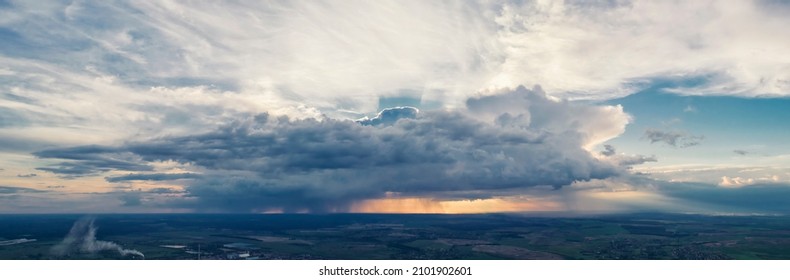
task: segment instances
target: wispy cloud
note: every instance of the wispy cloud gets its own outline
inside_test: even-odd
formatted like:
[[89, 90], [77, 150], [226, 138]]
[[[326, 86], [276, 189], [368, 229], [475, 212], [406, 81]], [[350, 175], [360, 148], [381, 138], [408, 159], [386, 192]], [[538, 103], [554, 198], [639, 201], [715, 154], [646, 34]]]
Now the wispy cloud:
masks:
[[96, 175], [109, 170], [140, 171], [153, 171], [152, 167], [148, 165], [135, 162], [133, 155], [120, 153], [114, 153], [114, 157], [103, 156], [103, 154], [117, 152], [113, 148], [95, 145], [70, 148], [52, 149], [39, 151], [32, 154], [38, 157], [46, 159], [49, 158], [66, 159], [75, 160], [71, 162], [64, 162], [44, 167], [35, 168], [38, 170], [60, 174], [66, 177], [71, 178], [83, 176]]
[[633, 165], [639, 165], [650, 162], [657, 162], [658, 160], [656, 156], [634, 155], [630, 155], [626, 154], [618, 153], [615, 147], [611, 145], [607, 144], [603, 146], [604, 150], [599, 153], [607, 160], [612, 162], [617, 165], [621, 166], [625, 166], [630, 169]]
[[604, 156], [612, 156], [616, 154], [616, 149], [611, 145], [608, 144], [604, 145], [604, 151], [601, 151], [600, 154]]
[[[654, 77], [707, 76], [709, 82], [686, 92], [748, 95], [787, 94], [789, 56], [785, 50], [788, 19], [775, 11], [783, 5], [767, 5], [762, 2], [721, 3], [717, 1], [685, 2], [624, 1], [604, 4], [570, 2], [440, 2], [408, 1], [367, 3], [363, 1], [335, 2], [270, 2], [263, 6], [253, 2], [216, 3], [199, 1], [187, 3], [93, 3], [85, 2], [32, 4], [18, 1], [1, 11], [5, 43], [1, 51], [5, 71], [5, 100], [13, 103], [3, 117], [16, 116], [13, 124], [47, 121], [74, 122], [86, 117], [115, 121], [144, 121], [135, 106], [163, 98], [144, 94], [152, 87], [237, 93], [233, 97], [217, 101], [209, 94], [183, 94], [169, 102], [181, 104], [245, 104], [237, 101], [267, 100], [257, 112], [290, 106], [304, 105], [329, 111], [339, 108], [365, 112], [374, 111], [379, 97], [397, 95], [400, 90], [414, 90], [424, 100], [456, 105], [482, 89], [539, 84], [555, 95], [599, 99], [628, 94], [639, 87], [640, 81]], [[53, 101], [58, 110], [47, 110], [36, 101]], [[103, 103], [103, 109], [79, 105]]]
[[151, 174], [131, 174], [119, 176], [109, 177], [105, 177], [106, 181], [111, 182], [136, 181], [165, 181], [169, 180], [190, 179], [195, 179], [203, 177], [199, 174], [191, 173], [153, 173]]
[[29, 193], [37, 193], [46, 192], [44, 191], [31, 188], [17, 187], [4, 186], [0, 186], [0, 194], [8, 194]]
[[642, 138], [649, 140], [651, 144], [659, 142], [666, 144], [673, 147], [684, 148], [699, 145], [701, 141], [705, 139], [704, 135], [691, 135], [685, 132], [677, 131], [665, 131], [651, 128], [646, 130]]
[[741, 150], [737, 149], [732, 151], [734, 152], [733, 153], [743, 156], [749, 154], [749, 152], [745, 150]]

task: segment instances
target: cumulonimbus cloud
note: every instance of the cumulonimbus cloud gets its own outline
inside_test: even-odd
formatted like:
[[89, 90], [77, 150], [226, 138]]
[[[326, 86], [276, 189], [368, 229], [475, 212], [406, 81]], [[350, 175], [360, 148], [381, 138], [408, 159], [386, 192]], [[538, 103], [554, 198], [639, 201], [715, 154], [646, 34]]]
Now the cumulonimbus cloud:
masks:
[[243, 118], [207, 133], [183, 136], [164, 137], [112, 147], [50, 149], [35, 154], [42, 157], [67, 159], [63, 164], [86, 165], [95, 170], [102, 170], [103, 159], [115, 159], [115, 154], [126, 155], [132, 165], [115, 165], [110, 169], [136, 168], [163, 161], [173, 161], [201, 168], [203, 176], [193, 178], [185, 185], [185, 195], [202, 210], [260, 211], [272, 209], [323, 211], [342, 211], [353, 200], [383, 197], [387, 194], [418, 195], [430, 193], [435, 196], [473, 190], [482, 191], [548, 186], [560, 187], [578, 181], [611, 177], [621, 172], [622, 168], [597, 159], [584, 147], [619, 135], [631, 118], [618, 106], [587, 105], [551, 99], [539, 88], [532, 89], [519, 88], [468, 99], [466, 108], [455, 110], [412, 111], [408, 114], [393, 114], [386, 125], [365, 125], [351, 120], [323, 119], [294, 119], [263, 114]]
[[[0, 55], [0, 153], [31, 152], [53, 147], [145, 141], [145, 137], [210, 133], [212, 128], [246, 114], [288, 115], [293, 118], [337, 117], [350, 111], [354, 118], [380, 110], [378, 100], [409, 94], [432, 108], [465, 108], [467, 99], [482, 90], [540, 84], [556, 98], [605, 100], [627, 95], [663, 79], [694, 82], [676, 84], [672, 91], [686, 94], [787, 95], [790, 87], [790, 54], [787, 50], [790, 5], [781, 1], [602, 1], [405, 1], [269, 1], [264, 6], [254, 1], [128, 2], [50, 2], [12, 1], [0, 8], [0, 28], [4, 34]], [[150, 173], [151, 167], [129, 164], [139, 160], [118, 154], [113, 158], [75, 159], [71, 162], [37, 167], [64, 177], [92, 176], [114, 170]], [[502, 123], [532, 116], [513, 114], [501, 118]], [[595, 126], [605, 130], [619, 130], [620, 126]], [[42, 158], [59, 158], [57, 154], [41, 154]], [[589, 134], [589, 143], [601, 142]], [[38, 164], [31, 158], [27, 165]]]

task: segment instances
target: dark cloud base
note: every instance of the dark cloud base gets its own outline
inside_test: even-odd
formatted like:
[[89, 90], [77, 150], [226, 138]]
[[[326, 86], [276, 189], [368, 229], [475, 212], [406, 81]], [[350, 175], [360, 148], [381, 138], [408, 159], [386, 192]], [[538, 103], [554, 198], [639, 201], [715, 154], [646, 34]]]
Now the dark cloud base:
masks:
[[[360, 199], [380, 198], [393, 193], [409, 196], [427, 195], [455, 197], [473, 190], [478, 199], [480, 192], [538, 186], [562, 187], [577, 181], [607, 178], [621, 173], [624, 168], [598, 160], [582, 148], [589, 139], [586, 122], [602, 122], [601, 118], [611, 117], [609, 108], [551, 100], [539, 89], [531, 90], [521, 87], [515, 90], [468, 100], [466, 109], [451, 111], [435, 111], [419, 112], [410, 106], [384, 110], [375, 118], [358, 121], [327, 119], [293, 119], [265, 114], [242, 117], [209, 133], [161, 138], [114, 147], [88, 146], [44, 150], [34, 153], [37, 157], [65, 160], [61, 163], [38, 169], [65, 175], [88, 176], [107, 171], [153, 171], [152, 163], [171, 160], [201, 168], [203, 174], [155, 174], [139, 173], [107, 178], [108, 181], [189, 179], [185, 187], [185, 206], [201, 211], [219, 211], [242, 212], [282, 209], [286, 211], [345, 211], [351, 203]], [[131, 196], [123, 202], [128, 205], [137, 204], [138, 200]]]

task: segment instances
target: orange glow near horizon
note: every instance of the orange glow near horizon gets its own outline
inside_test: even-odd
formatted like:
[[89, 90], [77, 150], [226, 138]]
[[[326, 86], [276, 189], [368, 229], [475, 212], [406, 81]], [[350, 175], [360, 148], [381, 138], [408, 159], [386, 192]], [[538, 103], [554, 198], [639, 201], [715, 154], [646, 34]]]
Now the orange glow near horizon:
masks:
[[350, 207], [350, 212], [359, 213], [397, 213], [428, 214], [469, 214], [482, 213], [515, 212], [557, 211], [565, 209], [559, 203], [552, 201], [495, 198], [470, 200], [441, 201], [428, 198], [384, 198], [376, 199], [364, 200], [354, 204]]

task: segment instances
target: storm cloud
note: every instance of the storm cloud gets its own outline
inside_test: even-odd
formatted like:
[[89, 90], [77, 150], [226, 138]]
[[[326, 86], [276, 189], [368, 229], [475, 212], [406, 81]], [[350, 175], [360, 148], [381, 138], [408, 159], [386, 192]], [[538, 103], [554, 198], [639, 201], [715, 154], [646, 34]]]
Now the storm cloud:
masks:
[[113, 147], [92, 146], [49, 150], [36, 153], [39, 157], [68, 159], [62, 165], [90, 166], [93, 170], [127, 170], [149, 166], [156, 162], [172, 161], [197, 167], [204, 171], [201, 177], [156, 174], [110, 177], [106, 180], [162, 179], [189, 178], [184, 190], [196, 208], [207, 211], [262, 211], [268, 209], [281, 209], [287, 211], [344, 211], [353, 200], [383, 197], [388, 194], [417, 195], [429, 193], [439, 196], [473, 190], [497, 190], [538, 186], [560, 187], [579, 181], [615, 176], [624, 169], [597, 159], [583, 147], [618, 135], [630, 119], [619, 106], [593, 106], [549, 99], [541, 89], [520, 88], [469, 99], [465, 109], [450, 111], [441, 110], [420, 112], [408, 107], [385, 110], [375, 118], [390, 125], [367, 125], [351, 120], [321, 119], [294, 119], [263, 114], [241, 118], [208, 133], [184, 136], [165, 137]]

